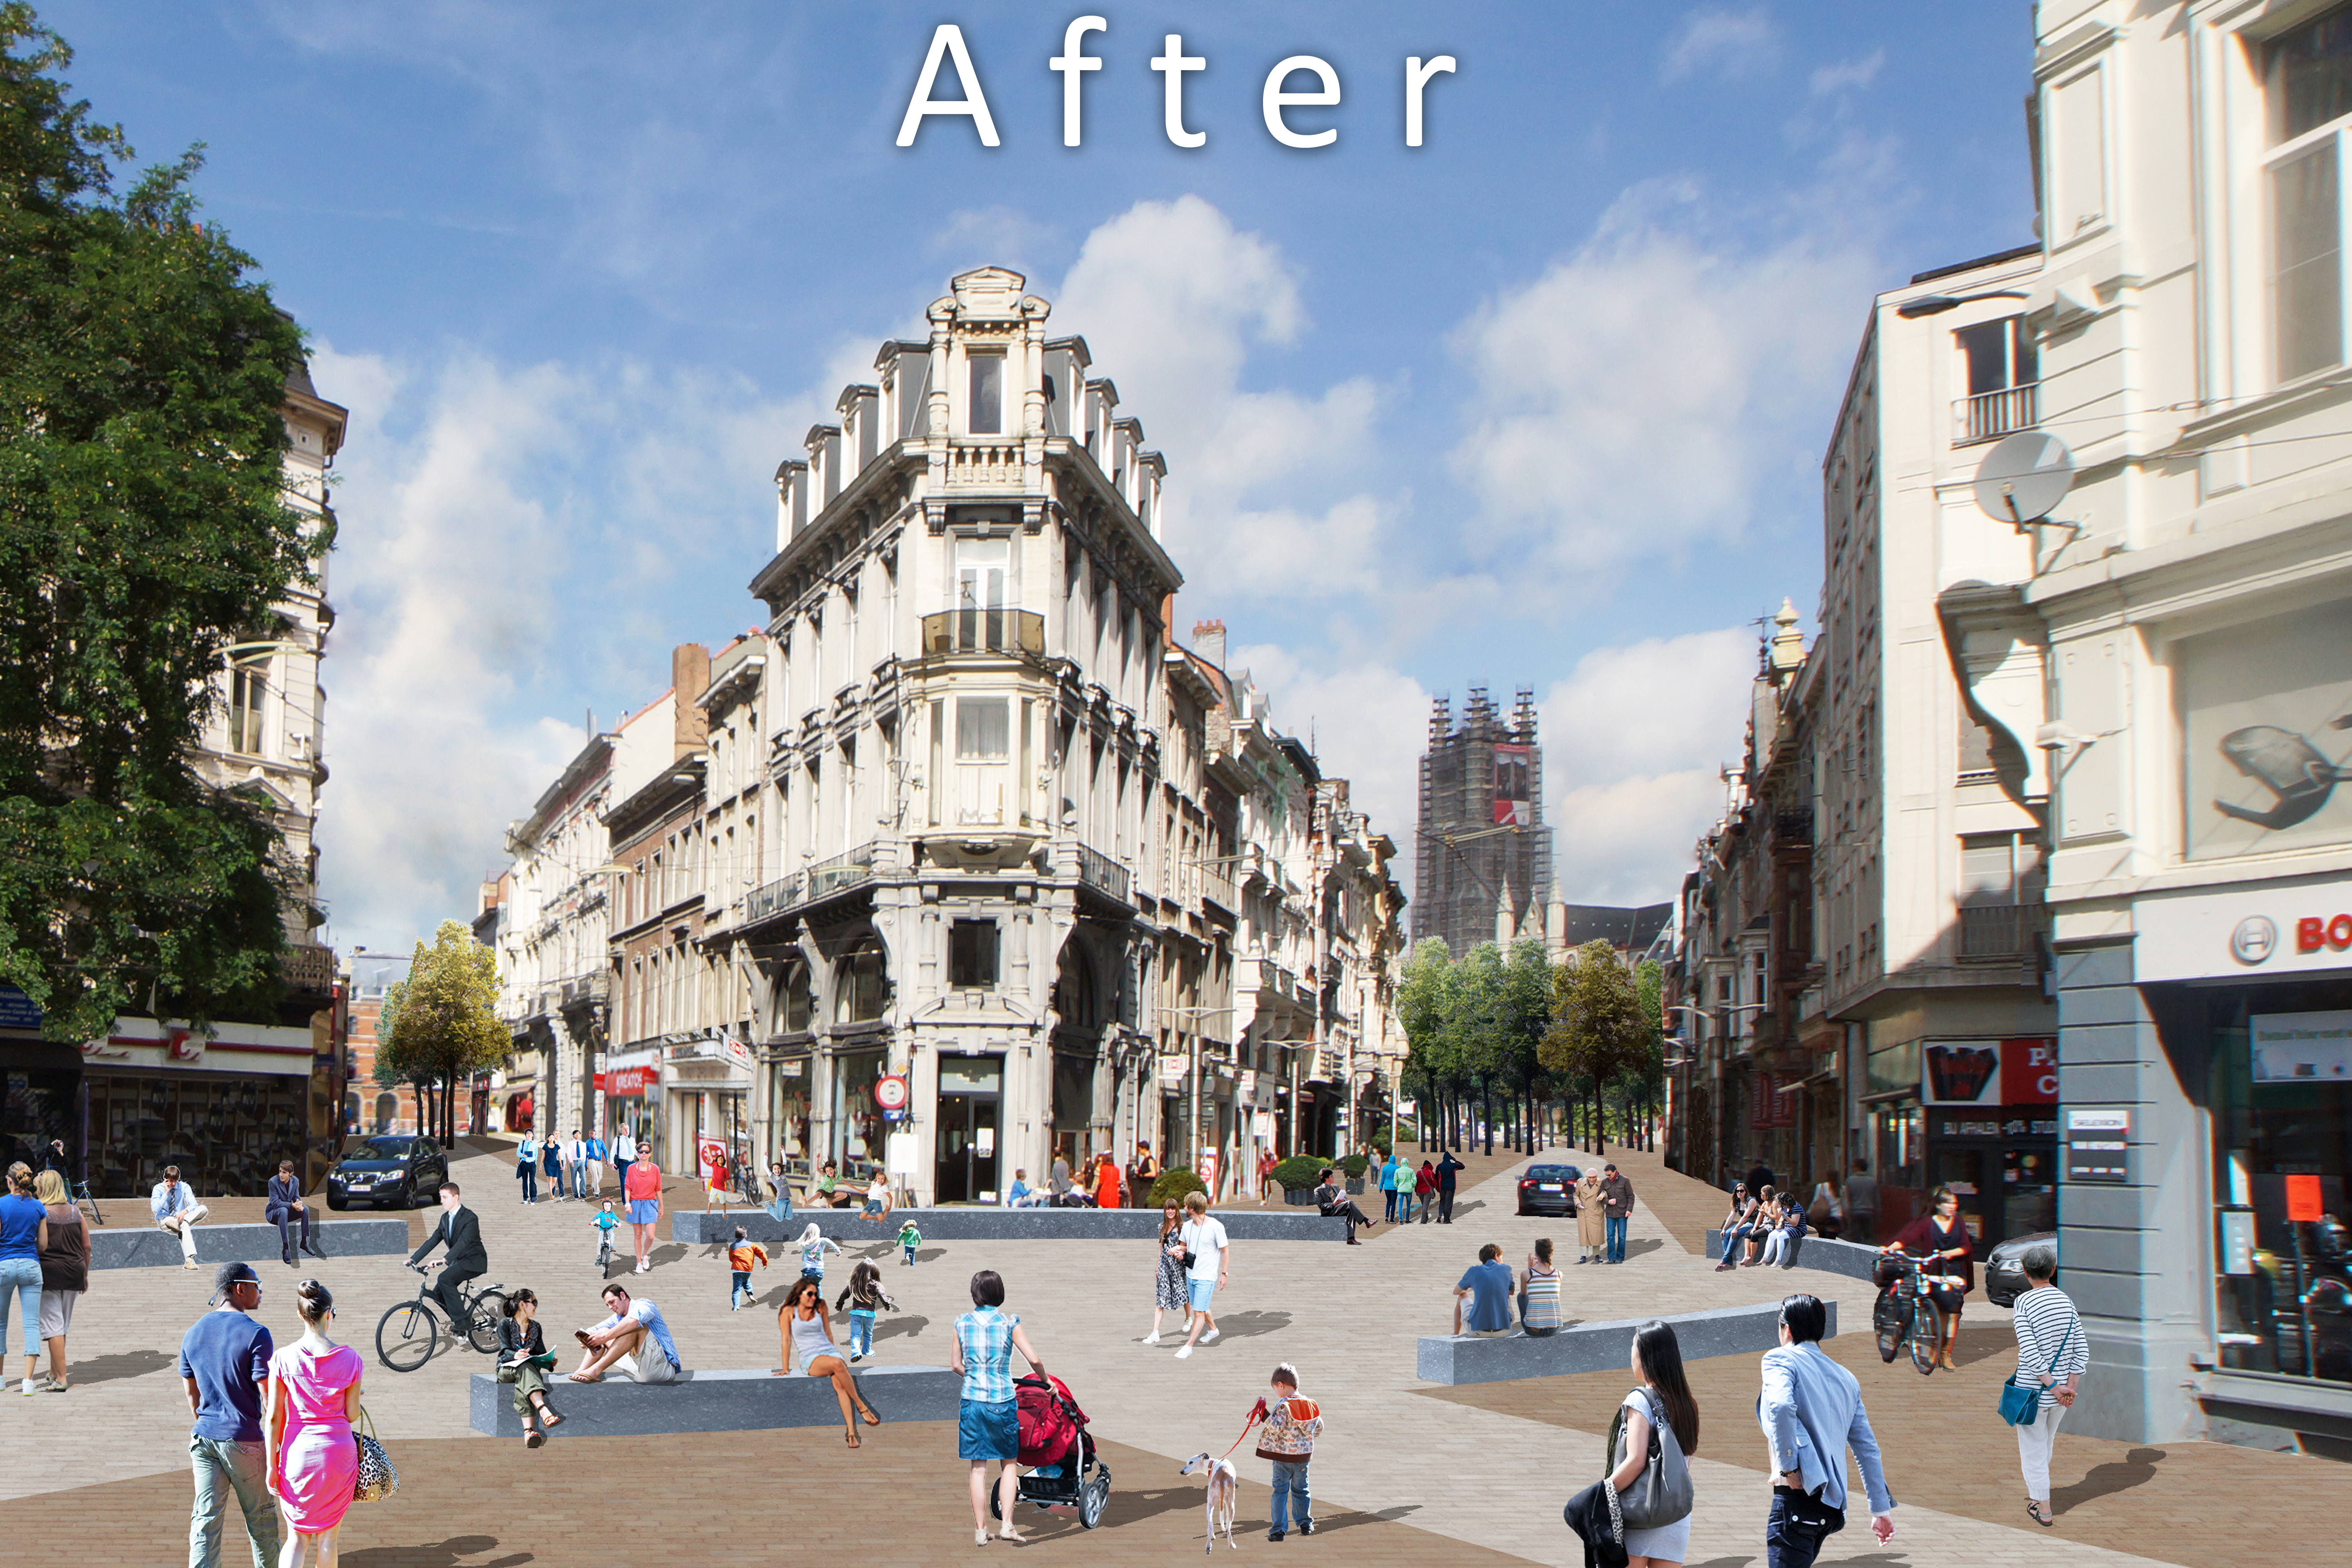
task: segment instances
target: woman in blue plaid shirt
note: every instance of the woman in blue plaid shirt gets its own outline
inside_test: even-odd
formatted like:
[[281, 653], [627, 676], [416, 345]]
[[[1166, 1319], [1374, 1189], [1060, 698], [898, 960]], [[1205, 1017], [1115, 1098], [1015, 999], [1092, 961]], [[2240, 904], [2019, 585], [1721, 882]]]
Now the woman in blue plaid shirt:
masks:
[[963, 1377], [959, 1416], [959, 1455], [971, 1462], [970, 1489], [975, 1523], [975, 1545], [988, 1542], [986, 1465], [991, 1458], [1002, 1461], [999, 1484], [1002, 1539], [1017, 1542], [1024, 1540], [1014, 1527], [1019, 1425], [1010, 1352], [1017, 1347], [1035, 1376], [1045, 1375], [1042, 1362], [1028, 1342], [1017, 1318], [1002, 1311], [1006, 1289], [999, 1273], [984, 1269], [972, 1275], [970, 1292], [976, 1310], [955, 1319], [951, 1369]]

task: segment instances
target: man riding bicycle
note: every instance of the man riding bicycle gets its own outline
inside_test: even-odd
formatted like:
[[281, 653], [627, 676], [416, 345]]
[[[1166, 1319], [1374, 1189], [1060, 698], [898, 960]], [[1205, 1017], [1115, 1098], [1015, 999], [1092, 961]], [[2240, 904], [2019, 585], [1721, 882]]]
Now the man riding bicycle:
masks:
[[446, 1257], [437, 1265], [442, 1270], [439, 1279], [426, 1291], [440, 1304], [453, 1330], [463, 1339], [467, 1329], [461, 1289], [465, 1283], [488, 1272], [487, 1254], [482, 1242], [478, 1217], [460, 1203], [459, 1187], [453, 1182], [445, 1182], [438, 1191], [443, 1215], [408, 1260], [413, 1265], [420, 1264], [436, 1245], [446, 1246]]

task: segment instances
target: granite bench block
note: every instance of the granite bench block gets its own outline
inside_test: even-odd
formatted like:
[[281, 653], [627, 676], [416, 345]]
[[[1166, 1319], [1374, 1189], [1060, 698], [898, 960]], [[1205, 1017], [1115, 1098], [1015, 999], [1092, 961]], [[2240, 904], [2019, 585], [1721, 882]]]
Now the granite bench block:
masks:
[[[1775, 1268], [1819, 1269], [1848, 1278], [1874, 1282], [1878, 1249], [1874, 1246], [1808, 1236], [1799, 1240], [1792, 1259]], [[1706, 1258], [1719, 1261], [1723, 1248], [1723, 1231], [1710, 1228], [1706, 1233]]]
[[[1517, 1331], [1502, 1338], [1482, 1339], [1470, 1336], [1423, 1336], [1417, 1342], [1416, 1375], [1424, 1381], [1454, 1385], [1626, 1368], [1634, 1332], [1647, 1318], [1572, 1325], [1551, 1336], [1529, 1337]], [[1667, 1316], [1685, 1361], [1728, 1354], [1759, 1353], [1778, 1345], [1778, 1302]], [[1828, 1300], [1827, 1338], [1836, 1334], [1837, 1305]]]
[[[842, 1246], [893, 1240], [907, 1219], [913, 1218], [927, 1244], [943, 1241], [1064, 1239], [1147, 1241], [1157, 1234], [1160, 1214], [1150, 1209], [1011, 1208], [975, 1205], [936, 1208], [899, 1208], [879, 1225], [846, 1209], [799, 1208], [789, 1225], [778, 1222], [763, 1210], [705, 1211], [677, 1209], [670, 1215], [671, 1241], [691, 1245], [729, 1242], [737, 1225], [746, 1226], [750, 1239], [770, 1246], [797, 1238], [811, 1221], [819, 1225], [823, 1235]], [[1345, 1243], [1346, 1221], [1313, 1213], [1244, 1210], [1213, 1214], [1234, 1242], [1279, 1240]]]
[[[405, 1255], [412, 1250], [408, 1222], [402, 1217], [312, 1221], [312, 1242], [330, 1257]], [[179, 1267], [184, 1257], [179, 1237], [158, 1227], [90, 1230], [91, 1268]], [[200, 1223], [195, 1230], [196, 1260], [208, 1270], [220, 1262], [275, 1260], [281, 1256], [281, 1240], [276, 1225], [230, 1224], [214, 1226]]]
[[[831, 1379], [777, 1375], [770, 1370], [688, 1371], [671, 1384], [644, 1385], [610, 1379], [593, 1384], [572, 1384], [560, 1369], [549, 1376], [548, 1399], [562, 1421], [550, 1436], [615, 1436], [839, 1426], [842, 1418]], [[944, 1367], [863, 1365], [854, 1370], [854, 1380], [865, 1401], [886, 1422], [955, 1420], [962, 1379]], [[476, 1373], [470, 1377], [469, 1422], [475, 1432], [500, 1437], [522, 1436], [520, 1420], [512, 1408], [513, 1385], [501, 1384], [492, 1374]]]

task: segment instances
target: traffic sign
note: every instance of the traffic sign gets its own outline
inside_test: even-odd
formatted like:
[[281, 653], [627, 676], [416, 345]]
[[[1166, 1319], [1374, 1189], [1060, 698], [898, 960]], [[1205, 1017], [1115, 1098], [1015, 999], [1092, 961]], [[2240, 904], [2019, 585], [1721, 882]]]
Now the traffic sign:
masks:
[[877, 1079], [874, 1089], [874, 1098], [878, 1107], [887, 1113], [903, 1112], [908, 1105], [909, 1095], [907, 1080], [903, 1075], [887, 1075]]

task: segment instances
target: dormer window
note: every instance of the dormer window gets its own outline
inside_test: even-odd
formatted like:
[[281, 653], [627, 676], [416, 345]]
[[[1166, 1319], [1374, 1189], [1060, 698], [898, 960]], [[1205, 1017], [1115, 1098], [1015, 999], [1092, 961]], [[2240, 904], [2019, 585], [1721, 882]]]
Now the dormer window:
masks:
[[971, 434], [1002, 434], [1003, 427], [1003, 396], [1004, 357], [1001, 353], [973, 353], [968, 356], [969, 367], [967, 427]]

